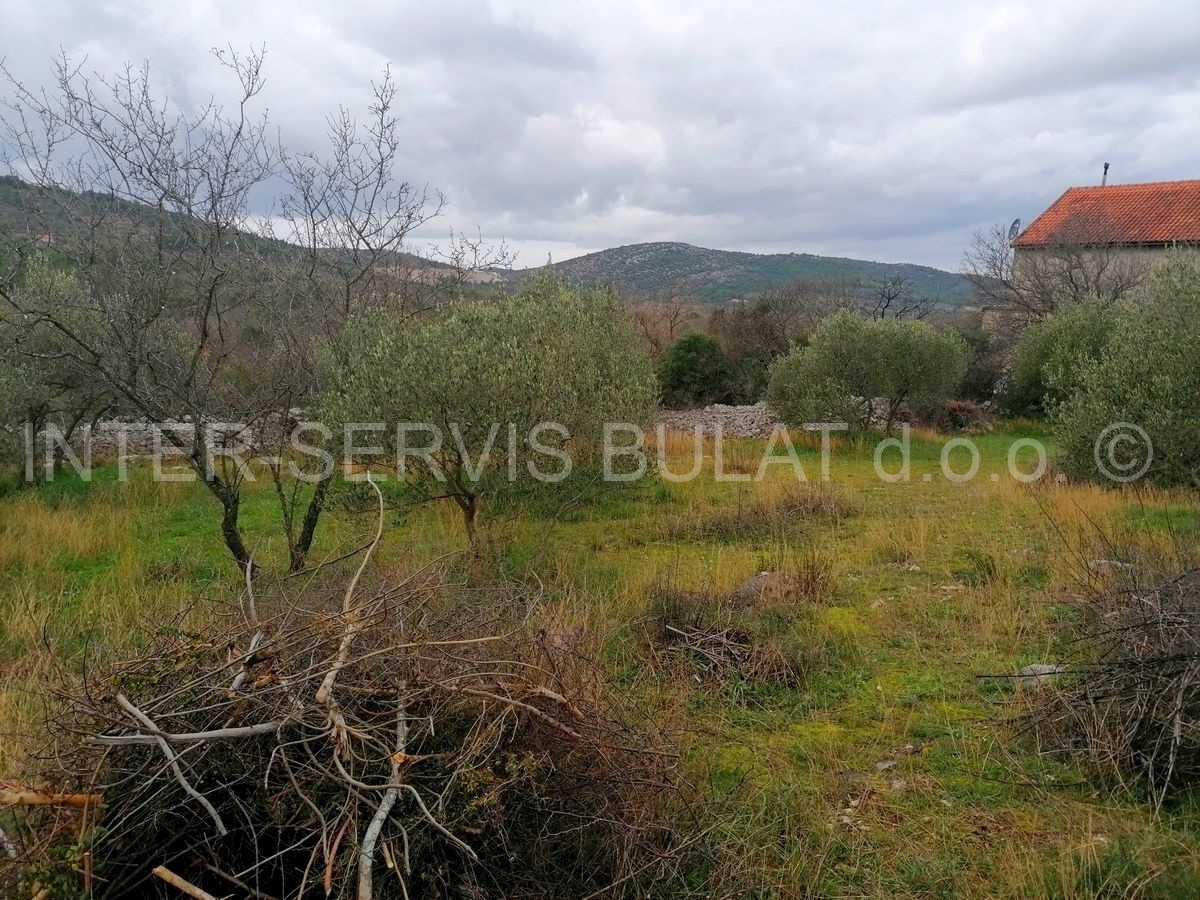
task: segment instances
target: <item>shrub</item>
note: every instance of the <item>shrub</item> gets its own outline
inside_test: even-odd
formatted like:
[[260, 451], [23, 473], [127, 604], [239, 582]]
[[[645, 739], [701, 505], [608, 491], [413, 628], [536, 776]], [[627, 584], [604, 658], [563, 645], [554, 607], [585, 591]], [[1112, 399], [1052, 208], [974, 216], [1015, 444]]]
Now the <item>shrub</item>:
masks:
[[1119, 316], [1119, 309], [1110, 302], [1090, 300], [1064, 306], [1057, 312], [1032, 324], [1023, 332], [1013, 361], [1011, 378], [1005, 392], [1005, 405], [1015, 413], [1051, 408], [1070, 395], [1083, 368], [1090, 362], [1100, 357]]
[[112, 395], [74, 363], [74, 344], [48, 320], [15, 312], [26, 307], [55, 309], [61, 325], [90, 334], [96, 330], [92, 315], [78, 308], [88, 305], [88, 293], [74, 274], [55, 268], [47, 258], [35, 255], [12, 297], [13, 306], [0, 312], [0, 459], [6, 462], [23, 457], [27, 450], [23, 428], [30, 427], [36, 435], [48, 424], [58, 425], [67, 441], [81, 424], [90, 421], [112, 405]]
[[[1200, 340], [1200, 270], [1191, 258], [1177, 253], [1156, 269], [1142, 295], [1121, 308], [1111, 335], [1097, 360], [1065, 359], [1050, 378], [1052, 388], [1066, 393], [1065, 399], [1054, 407], [1051, 417], [1062, 469], [1070, 475], [1105, 480], [1131, 477], [1148, 460], [1143, 478], [1160, 486], [1191, 485], [1200, 477]], [[1130, 423], [1142, 429], [1153, 447], [1148, 459], [1140, 434], [1122, 443], [1121, 436], [1131, 429], [1108, 430], [1119, 423]]]
[[666, 348], [658, 362], [658, 374], [663, 405], [674, 408], [733, 402], [740, 398], [733, 366], [718, 341], [707, 334], [693, 333], [680, 338]]
[[980, 403], [962, 399], [949, 399], [936, 406], [925, 418], [930, 425], [941, 432], [984, 431], [991, 427], [993, 417], [989, 409]]
[[889, 431], [904, 403], [920, 407], [947, 397], [964, 373], [968, 352], [965, 342], [956, 334], [937, 331], [922, 321], [898, 319], [869, 320], [852, 311], [842, 311], [822, 321], [806, 346], [794, 348], [773, 367], [767, 398], [770, 405], [790, 424], [818, 421], [848, 421], [853, 428], [870, 425], [873, 398], [882, 397], [886, 402], [886, 426]]
[[1003, 354], [993, 346], [993, 337], [976, 322], [956, 326], [955, 330], [965, 341], [969, 352], [966, 368], [955, 392], [960, 399], [981, 402], [992, 400], [1004, 372]]

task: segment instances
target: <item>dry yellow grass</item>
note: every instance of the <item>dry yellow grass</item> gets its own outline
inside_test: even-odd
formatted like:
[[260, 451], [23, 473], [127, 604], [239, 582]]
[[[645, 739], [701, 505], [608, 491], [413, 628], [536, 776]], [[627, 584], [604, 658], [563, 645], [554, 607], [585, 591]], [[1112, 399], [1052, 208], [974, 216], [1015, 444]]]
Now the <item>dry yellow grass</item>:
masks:
[[[1077, 484], [1023, 485], [1007, 477], [952, 484], [936, 476], [936, 455], [915, 458], [912, 483], [885, 486], [875, 478], [870, 453], [835, 439], [831, 488], [819, 485], [818, 436], [795, 434], [810, 484], [798, 487], [789, 467], [772, 465], [764, 482], [718, 483], [712, 479], [712, 441], [703, 445], [706, 475], [688, 483], [648, 485], [613, 506], [585, 506], [566, 517], [500, 510], [487, 533], [486, 560], [512, 577], [536, 576], [546, 585], [548, 634], [599, 633], [621, 677], [636, 683], [644, 673], [618, 668], [628, 654], [629, 622], [644, 614], [650, 590], [664, 581], [689, 590], [731, 591], [756, 571], [802, 563], [822, 571], [828, 587], [812, 602], [812, 638], [837, 649], [803, 691], [708, 699], [662, 688], [647, 701], [666, 722], [685, 728], [685, 768], [704, 790], [731, 798], [713, 841], [758, 868], [760, 895], [1036, 897], [1052, 887], [1059, 896], [1083, 898], [1090, 873], [1108, 866], [1113, 844], [1128, 841], [1144, 871], [1159, 872], [1156, 854], [1170, 853], [1180, 833], [1167, 821], [1154, 821], [1129, 798], [1093, 798], [1037, 782], [1047, 770], [1064, 781], [1074, 777], [1008, 740], [999, 724], [1010, 696], [1002, 687], [973, 677], [1051, 658], [1062, 648], [1056, 602], [1077, 587], [1079, 561], [1101, 556], [1096, 526], [1149, 554], [1170, 554], [1175, 540], [1163, 528], [1134, 527], [1137, 509], [1200, 509], [1194, 493], [1110, 491]], [[114, 653], [137, 641], [139, 624], [186, 603], [202, 588], [191, 558], [217, 541], [202, 490], [131, 484], [127, 492], [99, 491], [88, 501], [54, 507], [33, 494], [0, 501], [0, 563], [8, 574], [0, 611], [9, 618], [7, 645], [21, 650], [4, 664], [0, 717], [24, 729], [37, 718], [36, 691], [91, 630], [95, 643]], [[768, 530], [736, 540], [700, 540], [664, 533], [666, 523], [749, 507], [777, 508], [799, 495], [824, 500], [826, 490], [849, 497], [854, 510], [806, 519], [804, 528]], [[448, 503], [398, 513], [377, 558], [384, 570], [407, 571], [463, 545], [460, 517]], [[353, 517], [334, 515], [323, 526], [318, 554], [332, 556], [361, 542], [363, 528]], [[673, 471], [685, 471], [694, 446], [691, 434], [667, 436]], [[12, 736], [0, 738], [0, 772], [16, 770], [24, 745]], [[735, 466], [755, 472], [765, 441], [740, 441]], [[1002, 436], [984, 449], [984, 464], [1003, 464]], [[157, 571], [168, 538], [176, 566]], [[838, 818], [852, 799], [860, 800], [849, 827]], [[55, 639], [48, 650], [38, 645], [46, 620]], [[213, 591], [237, 590], [233, 579], [222, 573]], [[885, 758], [896, 761], [886, 772], [874, 769]]]

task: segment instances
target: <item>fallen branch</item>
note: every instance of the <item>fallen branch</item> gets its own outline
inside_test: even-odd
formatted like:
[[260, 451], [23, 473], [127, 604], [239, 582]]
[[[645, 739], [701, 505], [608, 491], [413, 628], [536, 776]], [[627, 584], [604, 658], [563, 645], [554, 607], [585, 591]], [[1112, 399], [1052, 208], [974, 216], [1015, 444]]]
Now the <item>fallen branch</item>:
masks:
[[367, 480], [377, 495], [379, 506], [377, 527], [375, 536], [365, 553], [358, 568], [346, 589], [343, 599], [343, 618], [348, 622], [333, 665], [326, 674], [316, 694], [316, 701], [320, 704], [329, 704], [333, 688], [338, 674], [346, 664], [354, 638], [364, 625], [365, 617], [354, 609], [354, 594], [360, 579], [382, 537], [384, 525], [384, 499], [382, 493], [368, 473]]
[[86, 793], [49, 793], [33, 789], [13, 787], [0, 788], [0, 806], [51, 806], [56, 805], [78, 807], [84, 807], [98, 805], [104, 800], [102, 794]]
[[146, 728], [150, 733], [139, 733], [127, 735], [94, 735], [86, 739], [89, 743], [112, 746], [155, 743], [160, 739], [172, 743], [186, 743], [215, 740], [235, 739], [270, 734], [278, 731], [282, 723], [273, 721], [247, 726], [231, 727], [199, 732], [181, 733], [164, 732], [156, 728]]
[[[190, 783], [184, 774], [177, 757], [166, 740], [160, 737], [154, 738], [167, 760], [177, 781], [187, 794], [192, 797], [204, 808], [211, 818], [219, 834], [223, 836], [228, 835], [228, 830], [218, 812], [208, 799]], [[128, 713], [151, 729], [158, 730], [153, 720], [139, 709], [122, 694], [117, 694], [117, 702]]]
[[[398, 789], [393, 787], [385, 792], [364, 836], [359, 853], [358, 873], [359, 877], [357, 894], [358, 900], [373, 900], [373, 862], [376, 844], [383, 827], [398, 796]], [[396, 782], [400, 776], [400, 759], [404, 759], [407, 746], [408, 727], [405, 709], [407, 699], [403, 694], [404, 684], [402, 687], [396, 725], [396, 749], [391, 758], [391, 781]], [[407, 833], [404, 838], [407, 844]]]
[[216, 896], [197, 887], [173, 872], [165, 866], [159, 865], [152, 870], [152, 874], [171, 885], [195, 900], [217, 900]]

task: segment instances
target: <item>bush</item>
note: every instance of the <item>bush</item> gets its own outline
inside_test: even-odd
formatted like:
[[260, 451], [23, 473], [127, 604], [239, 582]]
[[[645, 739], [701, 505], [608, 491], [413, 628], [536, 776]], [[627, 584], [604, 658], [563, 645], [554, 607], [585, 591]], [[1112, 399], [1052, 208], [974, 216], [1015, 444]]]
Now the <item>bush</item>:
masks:
[[[1193, 485], [1200, 476], [1200, 323], [1200, 270], [1192, 259], [1181, 253], [1171, 257], [1155, 271], [1142, 294], [1120, 308], [1113, 331], [1097, 360], [1065, 356], [1049, 376], [1052, 389], [1067, 394], [1053, 409], [1051, 421], [1059, 448], [1059, 464], [1066, 473], [1084, 478], [1128, 480], [1147, 462], [1142, 478], [1162, 486]], [[1143, 430], [1153, 449], [1148, 455], [1142, 437], [1126, 426], [1110, 429], [1127, 422]]]
[[954, 330], [966, 341], [969, 353], [965, 371], [955, 391], [957, 397], [967, 401], [985, 402], [993, 399], [1004, 372], [1003, 354], [993, 346], [993, 337], [976, 322], [966, 325], [957, 325]]
[[851, 311], [842, 311], [822, 321], [805, 347], [796, 347], [774, 365], [767, 396], [768, 402], [785, 421], [795, 424], [818, 421], [846, 421], [853, 427], [866, 427], [870, 424], [873, 398], [882, 397], [886, 402], [886, 426], [889, 431], [903, 405], [926, 406], [949, 395], [965, 371], [968, 348], [957, 334], [937, 331], [922, 321], [897, 319], [871, 320]]
[[680, 338], [666, 348], [658, 362], [658, 376], [663, 404], [670, 408], [676, 408], [733, 402], [740, 399], [737, 380], [731, 363], [718, 341], [707, 334], [693, 333]]
[[1004, 403], [1012, 412], [1019, 413], [1051, 408], [1071, 394], [1082, 368], [1100, 357], [1119, 316], [1119, 309], [1110, 302], [1091, 300], [1064, 306], [1057, 312], [1029, 326], [1022, 335], [1013, 361], [1011, 378], [1005, 392]]
[[925, 421], [939, 432], [972, 432], [988, 430], [992, 424], [993, 417], [988, 408], [971, 400], [949, 399], [940, 404], [925, 416]]
[[14, 307], [0, 311], [0, 462], [25, 461], [25, 426], [37, 433], [50, 423], [60, 427], [68, 441], [80, 424], [91, 420], [111, 405], [111, 396], [96, 384], [96, 379], [81, 371], [73, 360], [77, 349], [53, 324], [39, 316], [21, 314], [15, 311], [26, 307], [54, 309], [65, 326], [91, 334], [96, 329], [91, 314], [77, 310], [88, 303], [88, 293], [73, 274], [58, 269], [44, 256], [34, 256], [13, 297]]

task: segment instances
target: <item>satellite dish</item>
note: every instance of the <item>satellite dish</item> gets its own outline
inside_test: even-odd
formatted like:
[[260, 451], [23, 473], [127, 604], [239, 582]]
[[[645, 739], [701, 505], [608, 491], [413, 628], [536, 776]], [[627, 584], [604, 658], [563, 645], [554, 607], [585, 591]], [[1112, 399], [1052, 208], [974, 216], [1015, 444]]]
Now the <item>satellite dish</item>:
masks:
[[1013, 220], [1008, 231], [1008, 238], [1010, 241], [1015, 239], [1019, 235], [1021, 228], [1021, 220], [1019, 218]]

